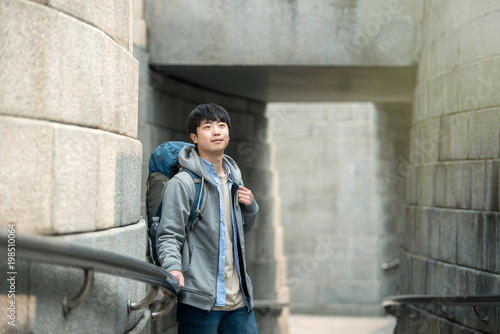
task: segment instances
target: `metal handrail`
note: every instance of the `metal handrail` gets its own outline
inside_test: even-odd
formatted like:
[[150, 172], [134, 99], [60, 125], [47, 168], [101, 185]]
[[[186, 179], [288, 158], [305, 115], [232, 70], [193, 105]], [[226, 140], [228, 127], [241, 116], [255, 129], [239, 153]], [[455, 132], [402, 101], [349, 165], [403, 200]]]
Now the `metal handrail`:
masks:
[[457, 306], [500, 306], [500, 295], [486, 295], [464, 296], [449, 296], [427, 295], [400, 295], [386, 298], [382, 303], [382, 307], [397, 306], [405, 304], [422, 305], [430, 305]]
[[444, 306], [450, 307], [451, 306], [467, 306], [472, 308], [473, 314], [483, 322], [488, 323], [488, 317], [481, 317], [476, 307], [500, 306], [500, 295], [481, 295], [463, 296], [465, 295], [455, 296], [427, 295], [400, 295], [398, 296], [392, 296], [384, 299], [382, 305], [388, 313], [395, 316], [399, 316], [398, 308], [402, 310], [402, 313], [407, 313], [404, 308], [408, 305], [433, 306], [438, 306], [441, 312], [444, 317], [452, 319], [443, 309]]
[[392, 260], [388, 262], [386, 262], [381, 264], [381, 269], [386, 270], [388, 270], [396, 267], [399, 266], [400, 262], [400, 260], [401, 259], [397, 258]]
[[[65, 241], [51, 236], [39, 236], [17, 233], [15, 235], [15, 255], [17, 260], [19, 258], [31, 261], [35, 261], [70, 267], [82, 268], [87, 272], [99, 272], [131, 279], [149, 284], [153, 287], [157, 287], [174, 296], [178, 296], [181, 290], [177, 280], [170, 273], [159, 267], [141, 260], [115, 253], [74, 244]], [[0, 229], [0, 256], [7, 257], [6, 247], [12, 245], [8, 243], [8, 231], [4, 229]], [[138, 302], [144, 307], [153, 301], [148, 299], [148, 303]], [[89, 291], [88, 286], [81, 291]]]

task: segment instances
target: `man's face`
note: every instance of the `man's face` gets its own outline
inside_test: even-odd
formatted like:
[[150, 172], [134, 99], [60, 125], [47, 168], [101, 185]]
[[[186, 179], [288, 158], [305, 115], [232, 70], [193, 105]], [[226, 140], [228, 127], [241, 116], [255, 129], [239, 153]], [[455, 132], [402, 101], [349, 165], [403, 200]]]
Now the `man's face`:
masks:
[[227, 123], [220, 121], [213, 121], [203, 120], [196, 130], [198, 134], [191, 133], [191, 138], [195, 144], [197, 144], [200, 155], [207, 153], [223, 153], [229, 142], [229, 129]]

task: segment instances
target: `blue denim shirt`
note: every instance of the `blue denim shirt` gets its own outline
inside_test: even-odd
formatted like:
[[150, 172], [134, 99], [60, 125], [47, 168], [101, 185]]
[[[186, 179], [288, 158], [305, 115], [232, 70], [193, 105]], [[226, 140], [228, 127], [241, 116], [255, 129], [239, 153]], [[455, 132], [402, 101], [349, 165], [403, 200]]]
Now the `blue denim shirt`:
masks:
[[[219, 236], [219, 254], [218, 263], [217, 286], [217, 293], [215, 306], [225, 306], [226, 302], [226, 287], [224, 278], [225, 270], [226, 240], [225, 214], [224, 209], [224, 202], [222, 194], [222, 190], [219, 177], [217, 173], [214, 165], [200, 157], [199, 159], [210, 175], [214, 183], [216, 184], [219, 195], [219, 201], [220, 217], [219, 221], [220, 225]], [[240, 276], [240, 269], [237, 245], [237, 227], [236, 227], [232, 196], [230, 196], [231, 204], [231, 212], [233, 231], [233, 246], [233, 250], [236, 268], [239, 276]], [[227, 174], [228, 180], [229, 193], [231, 193], [233, 182], [231, 178], [230, 170], [224, 162], [223, 167]], [[243, 296], [247, 305], [248, 303], [246, 296]], [[241, 283], [241, 277], [239, 277], [240, 281]]]

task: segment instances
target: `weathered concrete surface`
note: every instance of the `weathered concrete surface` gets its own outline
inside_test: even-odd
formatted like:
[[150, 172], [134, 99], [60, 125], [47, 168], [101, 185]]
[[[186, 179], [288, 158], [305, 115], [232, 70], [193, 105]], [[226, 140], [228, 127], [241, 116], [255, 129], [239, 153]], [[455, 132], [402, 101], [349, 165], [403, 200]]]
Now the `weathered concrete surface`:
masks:
[[[137, 99], [138, 63], [127, 50], [108, 35], [85, 22], [51, 7], [45, 6], [29, 1], [10, 0], [0, 2], [0, 63], [0, 114], [48, 120], [96, 128], [125, 135], [133, 138], [137, 137]], [[100, 20], [106, 21], [105, 17]]]
[[321, 102], [372, 101], [384, 103], [407, 103], [411, 102], [415, 76], [415, 67], [419, 42], [419, 24], [422, 12], [421, 2], [404, 0], [369, 0], [357, 1], [333, 0], [314, 2], [304, 0], [267, 2], [263, 0], [169, 1], [150, 0], [146, 2], [145, 16], [148, 22], [149, 36], [150, 63], [158, 70], [174, 78], [217, 91], [260, 101], [275, 102]]
[[398, 258], [402, 219], [404, 215], [404, 180], [397, 175], [397, 169], [400, 159], [407, 159], [410, 118], [410, 106], [406, 104], [394, 105], [374, 105], [370, 103], [317, 103], [313, 104], [269, 104], [268, 109], [272, 138], [276, 148], [276, 165], [279, 171], [279, 182], [285, 253], [287, 260], [287, 283], [290, 289], [291, 312], [299, 313], [365, 315], [379, 315], [383, 312], [379, 303], [386, 296], [395, 294], [398, 281], [397, 269], [383, 271], [380, 264]]
[[377, 0], [349, 1], [335, 0], [312, 2], [307, 0], [270, 2], [263, 0], [244, 1], [240, 0], [219, 0], [215, 1], [179, 0], [172, 1], [148, 0], [147, 5], [147, 19], [150, 31], [149, 44], [152, 64], [215, 65], [312, 65], [344, 66], [348, 65], [369, 66], [405, 66], [415, 63], [418, 46], [418, 25], [422, 10], [420, 1], [394, 0], [389, 1]]
[[76, 1], [54, 0], [30, 0], [55, 9], [60, 12], [65, 13], [91, 25], [96, 27], [108, 35], [118, 44], [130, 53], [132, 53], [133, 40], [132, 5], [132, 1], [114, 0], [98, 0]]
[[39, 234], [62, 234], [78, 232], [85, 232], [125, 225], [139, 221], [140, 211], [141, 143], [137, 140], [103, 131], [44, 121], [7, 116], [0, 116], [0, 153], [6, 163], [0, 165], [0, 173], [5, 176], [0, 179], [0, 192], [2, 196], [0, 203], [0, 226], [5, 227], [11, 222], [16, 223], [18, 231]]
[[[493, 39], [500, 26], [500, 5], [497, 1], [474, 1], [424, 1], [424, 12], [422, 24], [422, 49], [420, 53], [412, 121], [410, 152], [406, 175], [400, 175], [407, 178], [407, 216], [405, 223], [401, 272], [401, 294], [490, 295], [499, 294], [500, 268], [498, 259], [499, 245], [499, 191], [500, 125], [500, 103], [498, 88], [500, 46]], [[464, 308], [448, 308], [454, 315], [453, 325], [437, 313], [421, 312], [411, 319], [407, 317], [399, 318], [396, 334], [421, 331], [440, 333], [460, 332], [467, 333], [483, 332], [494, 333], [499, 331], [498, 308], [484, 309], [482, 316], [488, 316], [490, 321], [484, 324]]]

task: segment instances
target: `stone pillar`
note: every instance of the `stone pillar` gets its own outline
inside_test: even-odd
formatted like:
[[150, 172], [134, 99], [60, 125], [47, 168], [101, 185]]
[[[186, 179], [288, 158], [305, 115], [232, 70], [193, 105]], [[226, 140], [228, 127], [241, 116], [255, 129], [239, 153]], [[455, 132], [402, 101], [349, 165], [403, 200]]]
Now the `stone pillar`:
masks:
[[[499, 46], [495, 32], [500, 28], [500, 3], [493, 1], [446, 1], [424, 1], [424, 12], [421, 30], [422, 49], [420, 53], [411, 131], [406, 220], [402, 251], [401, 288], [403, 294], [472, 295], [498, 294], [500, 281], [499, 242], [499, 195], [500, 119], [498, 86], [500, 74]], [[486, 324], [474, 316], [470, 308], [444, 306], [444, 312], [453, 316], [453, 322], [447, 321], [438, 309], [417, 310], [413, 317], [403, 317], [398, 320], [397, 333], [424, 332], [447, 333], [455, 332], [470, 333], [478, 331], [492, 333], [499, 330], [498, 308], [479, 308], [482, 317], [488, 316], [490, 321]]]
[[[14, 223], [16, 232], [44, 235], [65, 235], [64, 239], [133, 256], [144, 259], [145, 226], [140, 217], [141, 144], [137, 139], [137, 97], [138, 65], [132, 54], [132, 17], [131, 2], [118, 0], [73, 2], [54, 0], [37, 1], [8, 0], [0, 2], [0, 143], [0, 168], [0, 228]], [[92, 292], [88, 299], [65, 318], [62, 313], [62, 298], [75, 296], [81, 287], [84, 271], [19, 261], [16, 297], [17, 323], [15, 328], [7, 326], [4, 320], [0, 325], [1, 331], [86, 333], [91, 332], [118, 332], [147, 330], [148, 322], [139, 322], [140, 318], [149, 319], [143, 310], [127, 315], [126, 301], [143, 299], [145, 286], [134, 281], [125, 282], [111, 275], [97, 275]], [[7, 296], [2, 294], [0, 301], [3, 310], [9, 301]], [[3, 292], [6, 284], [3, 280], [0, 286]], [[6, 272], [5, 261], [0, 271]]]

